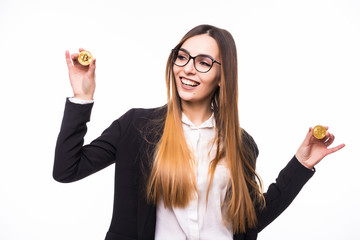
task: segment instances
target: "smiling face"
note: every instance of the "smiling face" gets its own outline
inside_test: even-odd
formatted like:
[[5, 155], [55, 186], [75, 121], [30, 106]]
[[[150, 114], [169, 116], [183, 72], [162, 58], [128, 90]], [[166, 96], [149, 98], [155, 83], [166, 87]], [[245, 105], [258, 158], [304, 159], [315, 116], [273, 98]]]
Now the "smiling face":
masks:
[[[186, 65], [181, 67], [173, 65], [173, 70], [178, 94], [180, 97], [182, 104], [206, 104], [210, 106], [211, 99], [215, 91], [219, 87], [221, 72], [221, 66], [215, 62], [209, 72], [204, 73], [198, 72], [195, 68], [193, 58]], [[216, 41], [208, 35], [203, 34], [194, 36], [186, 40], [180, 48], [184, 50], [192, 56], [207, 55], [217, 61], [220, 61], [220, 52]]]

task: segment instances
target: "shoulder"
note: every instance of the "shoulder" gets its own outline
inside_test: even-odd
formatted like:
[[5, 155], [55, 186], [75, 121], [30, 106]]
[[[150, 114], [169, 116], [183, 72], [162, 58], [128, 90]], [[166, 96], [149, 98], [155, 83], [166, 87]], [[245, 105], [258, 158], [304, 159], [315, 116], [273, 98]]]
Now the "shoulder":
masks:
[[167, 109], [166, 105], [163, 106], [155, 108], [133, 108], [129, 110], [123, 115], [117, 120], [120, 120], [127, 119], [132, 121], [140, 119], [155, 119], [162, 116], [166, 114]]
[[166, 116], [167, 110], [167, 105], [155, 108], [134, 108], [129, 110], [123, 115], [116, 120], [118, 124], [122, 130], [124, 134], [133, 134], [141, 136], [147, 141], [150, 141], [150, 139], [154, 139], [151, 142], [158, 140], [159, 136], [161, 136]]
[[167, 105], [165, 105], [160, 107], [154, 108], [135, 108], [131, 110], [133, 111], [136, 119], [147, 119], [152, 120], [161, 119], [165, 117], [167, 112]]
[[166, 115], [166, 111], [167, 109], [166, 105], [163, 106], [155, 108], [133, 108], [129, 110], [116, 120], [121, 123], [128, 123], [128, 124], [132, 123], [136, 123], [140, 121], [152, 120], [156, 120], [157, 118], [161, 118]]

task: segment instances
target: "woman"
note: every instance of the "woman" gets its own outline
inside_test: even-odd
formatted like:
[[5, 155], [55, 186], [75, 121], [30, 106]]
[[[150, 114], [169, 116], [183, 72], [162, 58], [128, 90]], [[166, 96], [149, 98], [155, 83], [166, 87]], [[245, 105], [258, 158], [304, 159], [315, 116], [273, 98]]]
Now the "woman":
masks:
[[154, 109], [132, 109], [115, 121], [111, 125], [103, 134], [88, 145], [83, 146], [83, 139], [90, 116], [95, 88], [95, 58], [88, 67], [83, 67], [77, 61], [78, 52], [71, 55], [66, 50], [66, 58], [74, 97], [67, 100], [62, 124], [56, 147], [53, 177], [58, 181], [63, 182], [77, 181], [115, 162], [115, 187], [113, 216], [106, 240], [132, 239], [256, 239], [258, 233], [278, 216], [290, 204], [302, 187], [314, 173], [314, 166], [327, 155], [341, 149], [344, 144], [328, 149], [335, 139], [329, 132], [323, 140], [313, 138], [310, 129], [295, 155], [279, 175], [276, 182], [271, 185], [266, 193], [262, 193], [261, 181], [255, 171], [255, 164], [258, 153], [257, 147], [250, 135], [240, 128], [238, 114], [237, 60], [235, 43], [230, 33], [225, 30], [207, 25], [200, 25], [189, 31], [171, 52], [166, 67], [166, 78], [168, 102], [166, 106]]

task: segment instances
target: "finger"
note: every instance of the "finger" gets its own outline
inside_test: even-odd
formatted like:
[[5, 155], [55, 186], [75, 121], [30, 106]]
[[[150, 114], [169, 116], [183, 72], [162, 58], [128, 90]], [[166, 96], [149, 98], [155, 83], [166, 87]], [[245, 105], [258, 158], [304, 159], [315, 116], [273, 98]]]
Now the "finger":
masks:
[[310, 127], [308, 132], [305, 138], [304, 142], [306, 145], [310, 145], [312, 138], [313, 138], [312, 133], [313, 129]]
[[326, 155], [331, 154], [338, 151], [344, 147], [345, 147], [345, 144], [341, 144], [337, 146], [329, 149], [328, 150], [326, 154]]
[[89, 73], [93, 76], [94, 76], [96, 67], [96, 60], [97, 59], [93, 58], [90, 63], [89, 69]]
[[327, 144], [331, 137], [330, 133], [327, 132], [325, 136], [321, 139], [317, 139], [317, 141], [328, 146]]
[[71, 58], [74, 64], [79, 63], [77, 61], [79, 54], [77, 53], [73, 53], [72, 55], [71, 53]]
[[73, 59], [77, 59], [79, 55], [79, 53], [74, 53], [72, 54], [71, 55], [72, 60]]
[[330, 135], [326, 140], [324, 143], [326, 146], [330, 146], [334, 141], [335, 137], [333, 134], [330, 134]]
[[328, 139], [330, 136], [330, 132], [327, 131], [323, 139]]
[[65, 56], [68, 68], [72, 67], [72, 62], [70, 58], [70, 54], [68, 50], [65, 51]]

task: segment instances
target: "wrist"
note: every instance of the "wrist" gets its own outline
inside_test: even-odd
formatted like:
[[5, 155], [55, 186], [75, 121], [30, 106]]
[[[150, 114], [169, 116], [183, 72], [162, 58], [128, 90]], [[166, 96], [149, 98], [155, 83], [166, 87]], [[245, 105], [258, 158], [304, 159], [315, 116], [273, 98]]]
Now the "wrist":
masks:
[[74, 94], [74, 97], [73, 98], [80, 100], [89, 101], [93, 101], [94, 99], [93, 100], [93, 95], [84, 95]]
[[311, 170], [312, 169], [315, 167], [313, 166], [312, 165], [308, 163], [308, 161], [302, 159], [302, 157], [297, 154], [295, 156], [298, 161], [305, 167]]

